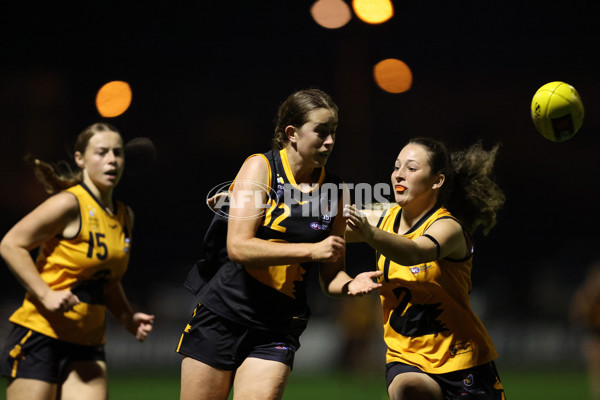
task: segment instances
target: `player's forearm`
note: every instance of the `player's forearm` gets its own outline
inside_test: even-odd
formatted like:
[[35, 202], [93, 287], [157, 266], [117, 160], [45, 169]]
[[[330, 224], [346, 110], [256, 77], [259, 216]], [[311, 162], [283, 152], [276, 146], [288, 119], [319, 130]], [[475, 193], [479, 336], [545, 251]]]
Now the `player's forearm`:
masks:
[[393, 234], [374, 227], [373, 228], [373, 235], [367, 239], [367, 243], [373, 248], [377, 250], [391, 260], [401, 265], [413, 265], [430, 260], [425, 259], [426, 256], [413, 241], [402, 236]]
[[268, 241], [256, 238], [249, 239], [238, 239], [228, 240], [227, 246], [229, 258], [234, 262], [238, 263], [251, 268], [265, 268], [275, 265], [282, 265], [302, 263], [312, 261], [314, 257], [311, 243], [287, 243]]
[[107, 286], [105, 291], [107, 302], [107, 308], [119, 321], [126, 325], [131, 319], [133, 315], [133, 311], [120, 282], [115, 283]]
[[348, 286], [353, 279], [344, 271], [340, 269], [335, 275], [329, 282], [323, 282], [323, 288], [325, 293], [333, 297], [340, 297], [348, 295]]
[[364, 242], [364, 239], [361, 237], [360, 232], [357, 231], [352, 229], [348, 226], [345, 231], [344, 238], [347, 243], [351, 243]]

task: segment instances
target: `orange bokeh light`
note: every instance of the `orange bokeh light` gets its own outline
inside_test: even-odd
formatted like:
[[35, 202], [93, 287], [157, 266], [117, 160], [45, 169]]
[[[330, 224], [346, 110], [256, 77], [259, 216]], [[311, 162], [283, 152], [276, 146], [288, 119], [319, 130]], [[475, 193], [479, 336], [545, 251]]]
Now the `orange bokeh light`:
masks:
[[383, 90], [390, 93], [401, 93], [407, 91], [411, 88], [413, 79], [412, 73], [407, 64], [400, 60], [396, 59], [385, 59], [376, 64], [374, 68], [374, 78], [378, 86]]
[[132, 100], [132, 93], [129, 83], [122, 81], [112, 81], [103, 85], [99, 90], [96, 96], [96, 107], [101, 116], [106, 117], [115, 117], [124, 113], [130, 105]]
[[354, 11], [359, 18], [365, 22], [372, 24], [377, 24], [382, 23], [390, 19], [394, 13], [393, 6], [390, 0], [353, 0], [352, 4]]
[[343, 0], [318, 0], [313, 5], [310, 10], [313, 19], [320, 25], [329, 29], [337, 29], [347, 24], [350, 20], [352, 16], [351, 10]]

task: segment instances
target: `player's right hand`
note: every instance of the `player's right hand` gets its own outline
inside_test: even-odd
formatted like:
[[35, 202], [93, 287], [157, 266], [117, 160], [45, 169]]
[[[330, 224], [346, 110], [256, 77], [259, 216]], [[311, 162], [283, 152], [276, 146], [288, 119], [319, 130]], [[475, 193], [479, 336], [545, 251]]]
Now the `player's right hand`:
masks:
[[329, 236], [329, 237], [320, 242], [314, 244], [313, 251], [313, 260], [321, 262], [335, 262], [341, 259], [345, 253], [345, 248], [346, 244], [344, 238], [337, 236]]
[[54, 312], [63, 313], [69, 311], [76, 305], [80, 303], [79, 298], [69, 290], [63, 290], [57, 291], [53, 290], [49, 290], [39, 299], [44, 307], [50, 311]]

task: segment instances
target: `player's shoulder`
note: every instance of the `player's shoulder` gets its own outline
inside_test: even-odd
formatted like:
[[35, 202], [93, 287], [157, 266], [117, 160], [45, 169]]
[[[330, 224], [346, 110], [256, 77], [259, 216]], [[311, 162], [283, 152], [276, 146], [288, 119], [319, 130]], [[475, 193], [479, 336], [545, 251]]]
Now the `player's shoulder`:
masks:
[[267, 184], [271, 175], [271, 168], [269, 162], [264, 155], [260, 153], [256, 153], [246, 158], [239, 171], [235, 179], [235, 183], [245, 182], [243, 183], [258, 182], [261, 184]]
[[48, 207], [53, 208], [57, 210], [70, 211], [78, 211], [79, 207], [79, 201], [77, 197], [74, 193], [67, 191], [62, 191], [50, 197], [44, 202]]
[[427, 228], [427, 231], [444, 231], [452, 235], [458, 235], [463, 236], [464, 228], [461, 222], [450, 214], [434, 217]]
[[261, 170], [267, 170], [269, 166], [269, 161], [267, 157], [266, 157], [264, 153], [255, 153], [246, 158], [242, 166], [242, 169]]
[[53, 195], [40, 204], [31, 214], [38, 216], [34, 218], [49, 218], [53, 220], [69, 220], [75, 218], [79, 215], [79, 208], [80, 210], [79, 202], [76, 196], [69, 192], [63, 191]]

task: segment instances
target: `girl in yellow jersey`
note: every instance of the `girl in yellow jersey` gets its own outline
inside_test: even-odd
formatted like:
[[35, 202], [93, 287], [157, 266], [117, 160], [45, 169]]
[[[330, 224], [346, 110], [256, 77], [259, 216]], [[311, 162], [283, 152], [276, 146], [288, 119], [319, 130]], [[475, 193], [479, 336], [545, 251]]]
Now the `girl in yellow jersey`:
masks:
[[[5, 345], [2, 362], [2, 374], [8, 378], [7, 400], [73, 398], [103, 400], [108, 398], [106, 368], [104, 350], [105, 315], [108, 308], [138, 340], [143, 341], [151, 330], [154, 316], [133, 312], [120, 283], [129, 259], [133, 214], [129, 208], [113, 198], [113, 191], [120, 179], [124, 169], [124, 150], [122, 138], [115, 128], [105, 123], [97, 123], [85, 129], [76, 139], [74, 157], [77, 165], [80, 169], [79, 173], [58, 175], [51, 166], [38, 160], [33, 160], [36, 173], [50, 194], [54, 194], [15, 225], [5, 236], [0, 244], [0, 252], [10, 269], [27, 291], [23, 304], [9, 319], [14, 325]], [[29, 252], [39, 247], [39, 253], [34, 263]]]
[[349, 229], [345, 238], [349, 241], [365, 241], [376, 250], [377, 268], [384, 273], [378, 278], [382, 286], [380, 292], [384, 318], [384, 339], [387, 345], [386, 372], [389, 396], [392, 400], [423, 399], [478, 399], [503, 400], [505, 396], [494, 363], [497, 353], [483, 324], [469, 306], [473, 245], [470, 234], [478, 227], [488, 230], [496, 223], [496, 211], [504, 204], [504, 194], [490, 177], [498, 147], [488, 152], [478, 144], [463, 152], [450, 155], [443, 144], [431, 138], [411, 139], [398, 155], [391, 178], [397, 204], [385, 211], [359, 210], [353, 205], [347, 205], [344, 211]]

